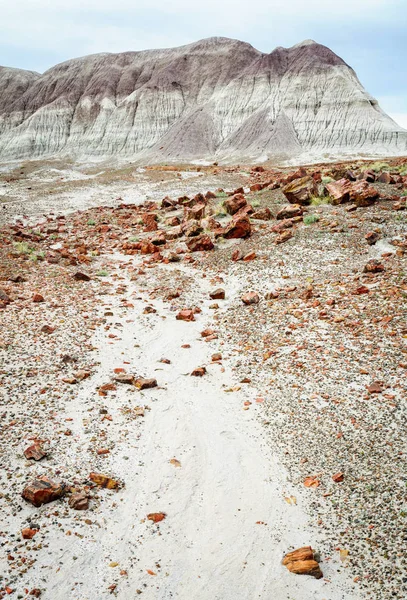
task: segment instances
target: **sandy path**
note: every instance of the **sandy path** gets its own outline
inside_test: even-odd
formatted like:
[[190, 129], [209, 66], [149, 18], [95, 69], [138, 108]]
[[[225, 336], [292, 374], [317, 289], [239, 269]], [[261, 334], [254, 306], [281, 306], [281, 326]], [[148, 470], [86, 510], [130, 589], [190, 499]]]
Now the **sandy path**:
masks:
[[[86, 414], [90, 395], [97, 385], [106, 382], [113, 369], [129, 360], [128, 371], [147, 377], [156, 377], [160, 387], [140, 393], [122, 385], [116, 395], [103, 400], [114, 420], [107, 426], [109, 439], [116, 439], [115, 450], [105, 459], [100, 459], [100, 471], [118, 476], [125, 481], [125, 488], [118, 493], [101, 491], [105, 498], [96, 514], [99, 527], [93, 527], [82, 540], [72, 540], [59, 551], [56, 544], [49, 558], [45, 600], [74, 598], [96, 600], [110, 596], [108, 586], [118, 583], [114, 593], [123, 600], [137, 596], [136, 589], [147, 599], [216, 600], [309, 600], [333, 600], [358, 598], [347, 586], [346, 573], [330, 561], [323, 564], [324, 575], [332, 582], [291, 575], [280, 564], [283, 554], [291, 548], [307, 544], [318, 547], [318, 533], [308, 527], [300, 491], [291, 487], [265, 439], [263, 429], [255, 414], [261, 407], [253, 404], [249, 411], [242, 410], [245, 399], [254, 401], [253, 390], [224, 393], [237, 380], [225, 359], [222, 365], [211, 363], [211, 353], [220, 350], [225, 358], [231, 350], [217, 341], [204, 343], [199, 332], [213, 323], [208, 298], [209, 283], [203, 279], [194, 294], [197, 301], [205, 299], [203, 310], [193, 323], [178, 322], [166, 303], [156, 300], [149, 303], [157, 309], [157, 314], [143, 315], [145, 301], [133, 282], [127, 280], [127, 296], [135, 308], [122, 308], [118, 296], [103, 297], [114, 314], [107, 321], [116, 325], [120, 340], [108, 343], [103, 328], [96, 332], [95, 339], [100, 365], [90, 384], [85, 384], [71, 409], [73, 414]], [[150, 408], [139, 427], [124, 423], [119, 410], [129, 399], [132, 406], [143, 404]], [[145, 520], [146, 513], [165, 511], [167, 518], [158, 525]], [[189, 377], [191, 370], [201, 365], [207, 366], [208, 373], [203, 378]], [[283, 497], [293, 494], [297, 497], [297, 506], [288, 506]], [[173, 456], [182, 463], [179, 469], [168, 462]], [[162, 356], [171, 359], [171, 365], [158, 363]], [[120, 570], [127, 570], [127, 575], [119, 576]], [[232, 280], [226, 289], [234, 289]], [[180, 347], [190, 343], [190, 350]], [[148, 575], [147, 568], [157, 574]]]

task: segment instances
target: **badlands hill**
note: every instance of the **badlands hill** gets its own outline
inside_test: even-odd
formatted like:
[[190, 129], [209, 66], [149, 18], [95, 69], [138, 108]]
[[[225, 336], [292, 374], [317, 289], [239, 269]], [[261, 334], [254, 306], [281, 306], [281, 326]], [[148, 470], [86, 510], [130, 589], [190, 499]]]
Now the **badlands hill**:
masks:
[[178, 48], [114, 54], [97, 54], [64, 62], [41, 74], [0, 66], [0, 159], [70, 156], [74, 158], [121, 156], [153, 162], [203, 159], [225, 161], [291, 160], [299, 162], [351, 155], [402, 155], [407, 153], [407, 132], [382, 111], [376, 100], [367, 93], [350, 67], [328, 48], [309, 40], [289, 48], [278, 47], [270, 54], [261, 53], [247, 43], [225, 38], [211, 38]]

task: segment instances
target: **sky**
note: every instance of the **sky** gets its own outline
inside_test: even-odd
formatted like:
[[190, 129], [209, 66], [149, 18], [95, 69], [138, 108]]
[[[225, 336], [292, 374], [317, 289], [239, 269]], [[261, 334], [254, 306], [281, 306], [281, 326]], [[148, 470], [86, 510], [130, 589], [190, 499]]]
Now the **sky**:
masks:
[[382, 108], [401, 125], [407, 128], [407, 0], [255, 0], [207, 0], [197, 2], [187, 0], [0, 0], [0, 65], [20, 68], [42, 72], [56, 64], [72, 58], [98, 52], [116, 52], [178, 46], [213, 36], [236, 38], [249, 43], [262, 52], [270, 52], [277, 46], [289, 47], [305, 39], [312, 39], [331, 48], [353, 68], [368, 91], [377, 98]]

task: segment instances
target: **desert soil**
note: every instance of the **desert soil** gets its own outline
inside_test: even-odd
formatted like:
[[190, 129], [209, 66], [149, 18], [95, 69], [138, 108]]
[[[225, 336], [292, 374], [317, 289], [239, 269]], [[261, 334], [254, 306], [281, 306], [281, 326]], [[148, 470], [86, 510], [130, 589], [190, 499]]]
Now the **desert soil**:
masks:
[[[319, 205], [306, 208], [319, 219], [308, 225], [298, 221], [288, 242], [276, 246], [272, 221], [252, 221], [252, 236], [245, 240], [217, 240], [214, 251], [187, 253], [183, 239], [175, 240], [162, 249], [160, 256], [126, 252], [126, 241], [151, 237], [138, 220], [144, 211], [130, 206], [220, 188], [231, 190], [251, 182], [247, 169], [117, 170], [29, 163], [4, 169], [0, 240], [0, 287], [11, 299], [0, 312], [1, 469], [0, 474], [0, 597], [88, 600], [119, 598], [226, 600], [344, 600], [406, 598], [405, 522], [407, 517], [405, 464], [406, 342], [406, 211], [395, 211], [387, 200], [349, 213], [344, 206]], [[67, 495], [37, 509], [20, 497], [24, 487], [40, 474], [67, 483]], [[294, 575], [280, 564], [285, 553], [309, 544], [318, 552], [323, 579]], [[274, 216], [286, 201], [278, 188], [247, 196], [257, 208], [269, 207]], [[116, 381], [121, 373], [157, 380], [157, 387], [140, 391], [133, 385]], [[103, 473], [119, 483], [118, 490], [103, 489], [90, 482], [90, 472]], [[39, 439], [48, 455], [39, 462], [26, 459], [22, 451]], [[81, 512], [70, 507], [67, 499], [80, 489], [89, 495], [89, 508]], [[378, 273], [364, 273], [364, 265], [373, 258], [385, 267]], [[250, 291], [258, 293], [260, 303], [246, 306], [240, 298]], [[175, 319], [181, 309], [195, 309], [194, 322]], [[234, 251], [256, 254], [251, 261], [232, 261]], [[223, 195], [212, 202], [215, 219], [228, 220], [218, 212]], [[225, 289], [225, 299], [211, 300], [209, 295], [216, 287]], [[181, 213], [157, 210], [161, 230], [165, 219]], [[364, 238], [373, 229], [380, 240], [370, 247]], [[31, 540], [22, 539], [23, 528], [39, 529]], [[165, 518], [156, 524], [146, 515], [164, 512]], [[90, 275], [90, 281], [74, 280], [77, 271]], [[203, 377], [190, 376], [197, 367], [206, 367]], [[166, 259], [178, 249], [179, 263]], [[33, 293], [41, 293], [44, 302], [33, 302]], [[10, 281], [18, 273], [25, 281]], [[303, 485], [312, 476], [314, 485]]]

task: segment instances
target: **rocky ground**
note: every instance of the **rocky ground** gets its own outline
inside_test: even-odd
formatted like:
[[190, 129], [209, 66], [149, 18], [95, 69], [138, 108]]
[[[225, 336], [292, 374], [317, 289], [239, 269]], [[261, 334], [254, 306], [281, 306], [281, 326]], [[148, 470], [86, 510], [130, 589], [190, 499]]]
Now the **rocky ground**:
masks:
[[[64, 171], [80, 173], [75, 182], [58, 183], [58, 166], [28, 164], [1, 174], [7, 194], [0, 233], [0, 392], [1, 405], [0, 504], [0, 597], [96, 599], [112, 596], [156, 598], [323, 600], [407, 597], [406, 552], [406, 317], [406, 160], [386, 164], [321, 165], [297, 172], [258, 168], [188, 168], [93, 172], [64, 165]], [[323, 578], [291, 573], [280, 562], [286, 553], [309, 544], [315, 550]], [[50, 480], [55, 499], [36, 508], [42, 475]], [[49, 488], [41, 499], [51, 500]]]

